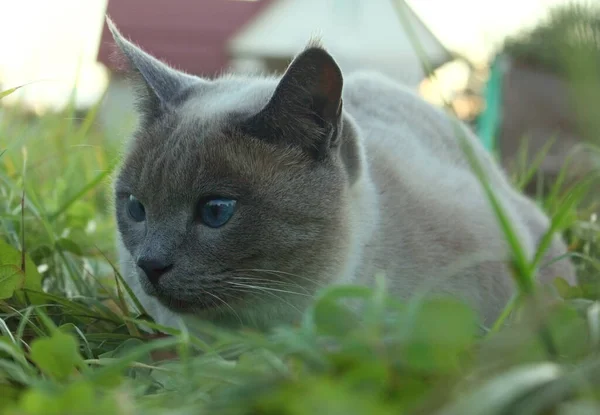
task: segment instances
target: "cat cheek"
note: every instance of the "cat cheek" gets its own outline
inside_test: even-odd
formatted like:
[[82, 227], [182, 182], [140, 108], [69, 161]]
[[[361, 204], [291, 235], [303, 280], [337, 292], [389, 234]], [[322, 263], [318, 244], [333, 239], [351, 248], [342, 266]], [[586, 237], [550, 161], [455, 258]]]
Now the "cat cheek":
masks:
[[146, 228], [145, 223], [138, 223], [134, 222], [127, 217], [123, 217], [119, 214], [117, 221], [117, 227], [126, 248], [133, 254], [136, 248], [141, 245], [146, 234]]
[[138, 238], [143, 238], [146, 233], [146, 226], [145, 222], [136, 222], [128, 217], [123, 219], [123, 224], [124, 225], [120, 226], [121, 232], [124, 232]]

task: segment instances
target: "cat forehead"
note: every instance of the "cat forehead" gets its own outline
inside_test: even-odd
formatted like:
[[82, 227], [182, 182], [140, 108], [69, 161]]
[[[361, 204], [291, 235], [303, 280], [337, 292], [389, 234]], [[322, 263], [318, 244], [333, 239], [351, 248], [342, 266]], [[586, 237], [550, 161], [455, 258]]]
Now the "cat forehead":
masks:
[[131, 158], [156, 159], [166, 159], [171, 158], [182, 161], [200, 155], [217, 157], [220, 149], [222, 158], [226, 158], [226, 149], [230, 149], [223, 143], [234, 141], [239, 145], [246, 144], [240, 142], [245, 138], [237, 132], [236, 127], [245, 119], [259, 112], [267, 104], [277, 84], [277, 79], [246, 78], [229, 76], [220, 78], [209, 82], [199, 82], [181, 93], [180, 97], [168, 113], [146, 124], [142, 123], [141, 127], [135, 135], [129, 152]]
[[185, 94], [185, 99], [174, 109], [182, 123], [222, 124], [228, 122], [232, 117], [247, 116], [258, 113], [268, 102], [275, 90], [279, 79], [274, 77], [256, 78], [229, 75], [209, 82], [191, 86]]
[[135, 136], [123, 163], [118, 182], [122, 190], [134, 193], [138, 197], [152, 197], [159, 203], [163, 203], [159, 199], [179, 197], [184, 199], [190, 194], [220, 192], [231, 190], [235, 192], [248, 191], [260, 193], [265, 187], [277, 187], [277, 182], [286, 181], [308, 162], [308, 158], [299, 148], [278, 146], [258, 138], [246, 135], [227, 121], [227, 112], [219, 111], [219, 116], [217, 120], [204, 116], [173, 114], [150, 128], [140, 130]]

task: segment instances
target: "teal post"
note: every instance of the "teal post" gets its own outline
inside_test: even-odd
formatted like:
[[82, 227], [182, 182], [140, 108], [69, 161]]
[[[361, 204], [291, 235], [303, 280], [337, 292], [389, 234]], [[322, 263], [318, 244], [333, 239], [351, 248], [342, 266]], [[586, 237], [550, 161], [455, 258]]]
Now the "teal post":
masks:
[[503, 67], [500, 56], [496, 56], [493, 61], [490, 70], [490, 75], [484, 89], [484, 96], [485, 108], [478, 118], [477, 123], [477, 133], [486, 149], [491, 152], [496, 152], [496, 135], [499, 128], [501, 117], [502, 90], [503, 74]]

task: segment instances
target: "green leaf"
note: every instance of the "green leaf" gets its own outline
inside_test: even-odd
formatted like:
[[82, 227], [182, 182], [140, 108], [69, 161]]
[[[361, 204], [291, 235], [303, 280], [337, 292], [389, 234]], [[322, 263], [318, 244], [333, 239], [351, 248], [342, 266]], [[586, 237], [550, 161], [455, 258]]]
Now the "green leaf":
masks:
[[[22, 274], [22, 268], [23, 256], [21, 252], [1, 239], [0, 242], [0, 267], [15, 267], [21, 274], [22, 280], [18, 286], [13, 289], [13, 291], [19, 289], [24, 288], [35, 291], [42, 291], [41, 282], [42, 278], [37, 269], [37, 267], [28, 255], [24, 255], [25, 272]], [[7, 280], [8, 278], [5, 272], [11, 273], [7, 268], [3, 274]], [[3, 292], [2, 283], [0, 280], [0, 292]]]
[[22, 85], [8, 89], [9, 90], [0, 91], [0, 99], [2, 99], [7, 96], [10, 95], [15, 92], [19, 89], [26, 85], [27, 84], [24, 84]]
[[[589, 329], [591, 328], [585, 318], [580, 314], [576, 308], [568, 304], [563, 303], [553, 309], [547, 316], [548, 320], [547, 326], [556, 344], [558, 350], [562, 359], [567, 359], [584, 358], [586, 354], [590, 352], [589, 348], [590, 338]], [[577, 342], [572, 340], [577, 338]]]
[[3, 399], [0, 399], [0, 413], [4, 413], [5, 409], [10, 406], [14, 404], [17, 400], [19, 396], [20, 392], [18, 388], [13, 385], [0, 383], [0, 395]]
[[13, 265], [0, 265], [0, 300], [12, 298], [13, 295], [16, 290], [22, 283], [24, 279], [24, 274], [17, 266]]
[[324, 377], [307, 376], [296, 382], [282, 382], [277, 385], [272, 385], [268, 390], [260, 391], [250, 398], [253, 402], [246, 405], [248, 409], [242, 413], [281, 414], [316, 414], [339, 415], [360, 415], [367, 414], [371, 415], [396, 414], [402, 413], [392, 404], [383, 399], [379, 399], [378, 395], [359, 389], [351, 389], [342, 382], [338, 382]]
[[[117, 347], [108, 352], [102, 354], [97, 357], [102, 358], [119, 358], [125, 356], [129, 353], [136, 348], [141, 346], [145, 344], [142, 340], [135, 338], [128, 338], [117, 346]], [[147, 355], [142, 357], [144, 362], [151, 362], [150, 356], [149, 352]], [[140, 358], [136, 359], [140, 361]]]
[[335, 285], [330, 287], [325, 288], [318, 294], [317, 298], [304, 317], [303, 325], [307, 328], [315, 325], [318, 333], [324, 334], [341, 336], [349, 330], [356, 327], [359, 320], [357, 314], [350, 309], [343, 301], [358, 301], [368, 299], [372, 292], [369, 288], [360, 286], [346, 285]]
[[[539, 170], [547, 155], [552, 146], [554, 145], [556, 140], [555, 137], [550, 137], [531, 162], [522, 162], [522, 165], [526, 170], [521, 176], [516, 184], [516, 187], [521, 190], [523, 190], [533, 177]], [[526, 150], [522, 157], [526, 160]]]
[[66, 380], [77, 368], [81, 367], [83, 360], [79, 352], [79, 346], [76, 338], [68, 334], [56, 330], [51, 337], [45, 338], [38, 338], [32, 343], [31, 350], [31, 358], [44, 373], [53, 378], [60, 381]]
[[[45, 391], [37, 389], [29, 389], [22, 396], [19, 409], [28, 415], [57, 415], [61, 414], [61, 409], [60, 400], [56, 398], [56, 396]], [[19, 413], [20, 412], [15, 411], [15, 413]]]
[[64, 392], [61, 398], [61, 405], [63, 410], [76, 410], [80, 413], [93, 413], [94, 404], [96, 400], [95, 394], [91, 384], [82, 382], [78, 382], [70, 385]]
[[562, 404], [558, 407], [556, 414], [559, 415], [596, 415], [600, 413], [600, 404], [589, 401], [580, 401], [576, 402], [570, 402]]
[[114, 359], [111, 363], [96, 370], [90, 377], [93, 383], [100, 386], [116, 386], [122, 381], [122, 374], [129, 366], [133, 362], [145, 356], [152, 351], [164, 348], [172, 347], [178, 344], [179, 339], [175, 338], [167, 338], [165, 339], [161, 339], [129, 349], [124, 356]]
[[532, 269], [529, 264], [525, 250], [512, 222], [502, 202], [495, 191], [489, 180], [481, 159], [477, 156], [474, 148], [464, 132], [457, 123], [454, 123], [455, 129], [459, 139], [460, 144], [473, 172], [480, 183], [483, 189], [507, 242], [513, 257], [513, 262], [514, 272], [512, 273], [521, 293], [528, 295], [532, 293], [534, 289], [534, 277]]
[[546, 385], [559, 378], [562, 372], [559, 366], [551, 363], [541, 363], [513, 368], [507, 372], [497, 376], [488, 381], [471, 393], [454, 403], [450, 404], [448, 408], [440, 413], [444, 415], [499, 415], [507, 413], [511, 406], [528, 393]]
[[582, 295], [581, 288], [572, 286], [562, 277], [557, 277], [552, 282], [553, 287], [557, 290], [558, 293], [562, 298], [567, 299], [579, 297]]
[[402, 343], [402, 356], [406, 365], [418, 370], [447, 372], [460, 368], [461, 353], [469, 346], [475, 342], [478, 331], [478, 320], [477, 315], [472, 308], [454, 298], [431, 298], [420, 302], [414, 306], [406, 316], [406, 320], [399, 327]]
[[[120, 319], [113, 319], [114, 316], [102, 313], [102, 310], [98, 310], [88, 305], [84, 305], [61, 296], [49, 294], [44, 292], [37, 293], [33, 293], [43, 302], [48, 303], [55, 303], [61, 305], [64, 313], [69, 314], [82, 321], [83, 322], [89, 322], [89, 318], [106, 319], [115, 322], [120, 322]], [[32, 294], [31, 292], [27, 291], [28, 294]]]
[[333, 299], [325, 297], [314, 306], [314, 321], [318, 333], [324, 335], [342, 336], [351, 330], [357, 327], [359, 319], [357, 315], [345, 305], [339, 304]]
[[115, 165], [111, 165], [109, 168], [103, 171], [98, 174], [88, 183], [76, 193], [67, 201], [61, 206], [57, 210], [54, 214], [50, 215], [50, 221], [54, 221], [68, 210], [74, 205], [78, 203], [83, 196], [94, 188], [101, 184], [104, 180], [108, 178], [114, 169]]
[[13, 361], [17, 363], [21, 366], [22, 375], [21, 379], [25, 379], [29, 376], [34, 374], [34, 369], [32, 368], [24, 355], [18, 348], [15, 344], [11, 342], [9, 338], [1, 335], [0, 340], [0, 358], [5, 359], [8, 357], [12, 358]]
[[76, 382], [62, 388], [55, 385], [41, 386], [37, 388], [28, 390], [22, 397], [18, 409], [12, 413], [16, 414], [39, 415], [60, 415], [67, 414], [90, 415], [120, 414], [125, 412], [120, 410], [114, 395], [103, 395], [96, 392], [91, 384], [86, 382]]
[[56, 244], [61, 250], [69, 252], [74, 254], [78, 256], [83, 256], [83, 252], [79, 246], [78, 244], [71, 240], [66, 238], [60, 238], [56, 243]]

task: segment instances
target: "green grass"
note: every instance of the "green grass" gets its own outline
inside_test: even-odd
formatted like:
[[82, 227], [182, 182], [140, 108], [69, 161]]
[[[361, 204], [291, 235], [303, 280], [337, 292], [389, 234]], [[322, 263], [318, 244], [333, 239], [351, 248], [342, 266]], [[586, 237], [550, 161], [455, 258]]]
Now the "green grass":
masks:
[[[507, 38], [502, 47], [502, 51], [516, 59], [557, 75], [569, 78], [572, 74], [573, 64], [582, 63], [572, 59], [579, 54], [586, 59], [586, 66], [591, 70], [600, 68], [600, 7], [593, 2], [573, 2], [551, 9], [546, 19], [533, 28], [521, 32]], [[591, 79], [597, 79], [593, 72], [589, 72]], [[577, 74], [581, 77], [584, 73], [580, 70]]]
[[[568, 287], [559, 280], [552, 290], [542, 290], [533, 282], [548, 240], [544, 239], [538, 255], [530, 262], [476, 160], [470, 159], [501, 224], [514, 255], [514, 277], [520, 290], [494, 325], [483, 331], [473, 310], [453, 298], [425, 298], [418, 296], [405, 304], [388, 297], [383, 279], [372, 289], [349, 285], [321, 290], [299, 325], [280, 327], [271, 332], [228, 331], [203, 323], [194, 328], [202, 335], [194, 336], [185, 331], [167, 330], [170, 336], [158, 336], [158, 326], [130, 306], [127, 288], [115, 269], [114, 222], [111, 213], [110, 177], [119, 156], [120, 137], [108, 137], [96, 121], [96, 108], [80, 119], [70, 107], [64, 113], [39, 116], [26, 115], [18, 108], [0, 108], [0, 413], [19, 415], [84, 414], [421, 414], [457, 415], [532, 414], [600, 414], [600, 297], [599, 228], [587, 181], [568, 185], [560, 178], [539, 203], [552, 215], [552, 228], [564, 233], [581, 282], [577, 287]], [[524, 166], [511, 178], [520, 186], [536, 175], [534, 166]], [[363, 307], [356, 313], [343, 306], [343, 299], [357, 299]]]
[[[326, 414], [428, 413], [457, 414], [552, 413], [539, 411], [552, 407], [562, 414], [577, 408], [599, 408], [596, 386], [600, 372], [600, 310], [596, 260], [598, 225], [577, 204], [582, 187], [552, 192], [544, 202], [554, 215], [556, 228], [565, 231], [586, 284], [570, 289], [556, 285], [568, 301], [544, 308], [539, 304], [531, 314], [531, 299], [541, 295], [532, 281], [539, 261], [528, 263], [507, 219], [501, 222], [515, 254], [515, 276], [522, 290], [495, 326], [482, 334], [474, 311], [452, 298], [421, 299], [402, 304], [386, 297], [382, 283], [374, 290], [358, 287], [336, 287], [321, 292], [298, 327], [281, 327], [270, 333], [224, 331], [208, 325], [198, 327], [202, 338], [171, 330], [172, 336], [156, 338], [156, 326], [127, 306], [127, 291], [115, 271], [114, 226], [110, 208], [109, 177], [118, 157], [119, 139], [106, 137], [94, 121], [94, 110], [85, 119], [75, 119], [72, 112], [38, 117], [25, 116], [17, 109], [3, 109], [0, 121], [3, 143], [0, 165], [0, 227], [2, 234], [0, 252], [0, 408], [7, 414], [255, 413]], [[364, 304], [362, 312], [354, 314], [341, 304], [344, 298], [356, 298]], [[500, 219], [504, 217], [492, 191], [485, 187]]]

